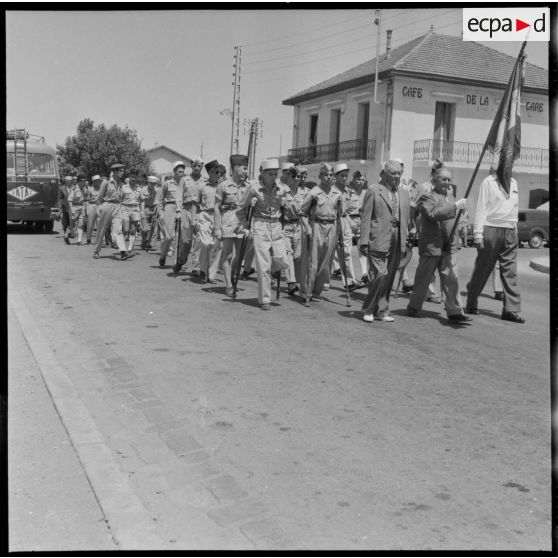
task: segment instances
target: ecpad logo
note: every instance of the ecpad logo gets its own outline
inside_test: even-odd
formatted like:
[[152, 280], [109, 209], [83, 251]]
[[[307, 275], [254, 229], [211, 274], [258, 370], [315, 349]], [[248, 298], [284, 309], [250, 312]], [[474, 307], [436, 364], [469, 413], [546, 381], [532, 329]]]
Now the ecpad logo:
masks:
[[515, 41], [522, 42], [526, 40], [531, 41], [549, 41], [549, 29], [550, 23], [549, 8], [516, 8], [511, 6], [506, 8], [463, 8], [463, 41]]

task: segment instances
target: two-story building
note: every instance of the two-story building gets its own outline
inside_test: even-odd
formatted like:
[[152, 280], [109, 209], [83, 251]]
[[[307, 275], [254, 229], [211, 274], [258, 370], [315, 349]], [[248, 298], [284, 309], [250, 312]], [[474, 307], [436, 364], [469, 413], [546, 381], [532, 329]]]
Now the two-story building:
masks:
[[[473, 42], [465, 42], [459, 37], [443, 35], [431, 32], [391, 50], [389, 31], [387, 48], [378, 61], [378, 79], [376, 85], [376, 59], [371, 60], [324, 81], [284, 100], [282, 104], [294, 106], [293, 139], [287, 160], [308, 166], [310, 178], [315, 179], [319, 162], [347, 162], [352, 171], [359, 169], [365, 172], [369, 182], [377, 180], [382, 162], [391, 158], [401, 158], [405, 163], [405, 175], [421, 182], [428, 180], [431, 164], [438, 157], [452, 170], [458, 196], [464, 194], [477, 162], [515, 62], [513, 57]], [[548, 71], [526, 62], [521, 104], [521, 127], [522, 139], [521, 158], [514, 163], [514, 174], [520, 185], [520, 207], [536, 207], [548, 199], [549, 131]], [[470, 196], [475, 204], [478, 183], [487, 175], [493, 156], [486, 153]]]

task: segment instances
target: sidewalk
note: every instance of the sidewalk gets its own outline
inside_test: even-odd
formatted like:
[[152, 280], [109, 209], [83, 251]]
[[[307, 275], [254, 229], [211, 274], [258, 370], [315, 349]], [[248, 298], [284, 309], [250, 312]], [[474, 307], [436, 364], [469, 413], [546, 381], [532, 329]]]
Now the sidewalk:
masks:
[[8, 309], [9, 348], [8, 352], [9, 372], [8, 448], [9, 490], [9, 552], [55, 551], [117, 550], [95, 496], [46, 388], [39, 368], [24, 338], [11, 304]]

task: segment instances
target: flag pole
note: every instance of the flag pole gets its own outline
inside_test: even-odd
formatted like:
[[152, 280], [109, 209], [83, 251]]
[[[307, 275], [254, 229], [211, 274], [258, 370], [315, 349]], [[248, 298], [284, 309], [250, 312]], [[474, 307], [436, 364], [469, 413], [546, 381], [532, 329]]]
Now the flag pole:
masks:
[[[489, 132], [480, 155], [467, 189], [464, 198], [468, 198], [470, 192], [488, 146], [490, 136], [490, 132]], [[464, 210], [460, 209], [456, 217], [447, 241], [444, 246], [443, 250], [445, 253], [450, 245]], [[515, 72], [517, 66], [521, 60], [527, 44], [527, 40], [525, 40], [522, 45], [510, 77], [510, 81]], [[508, 82], [508, 87], [511, 85]], [[496, 117], [499, 116], [497, 112]]]

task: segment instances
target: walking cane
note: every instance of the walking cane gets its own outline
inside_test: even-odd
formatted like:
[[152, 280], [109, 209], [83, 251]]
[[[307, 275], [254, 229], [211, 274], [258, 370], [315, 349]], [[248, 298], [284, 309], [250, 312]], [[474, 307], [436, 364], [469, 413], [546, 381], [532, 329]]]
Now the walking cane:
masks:
[[176, 244], [175, 265], [179, 262], [179, 254], [181, 242], [181, 217], [179, 217], [179, 218], [175, 220], [175, 230]]
[[407, 249], [405, 254], [400, 260], [398, 266], [399, 276], [398, 281], [393, 297], [396, 298], [398, 297], [399, 291], [403, 278], [404, 272], [412, 257], [412, 251], [413, 245], [410, 237], [407, 241]]
[[344, 244], [343, 231], [341, 217], [341, 199], [339, 199], [337, 204], [336, 221], [337, 232], [338, 252], [339, 261], [342, 274], [344, 278], [345, 287], [347, 300], [347, 307], [351, 306], [349, 286], [348, 285], [347, 267], [346, 265]]
[[152, 221], [146, 237], [145, 251], [148, 253], [150, 248], [151, 241], [158, 223], [158, 207], [157, 207], [152, 217]]

